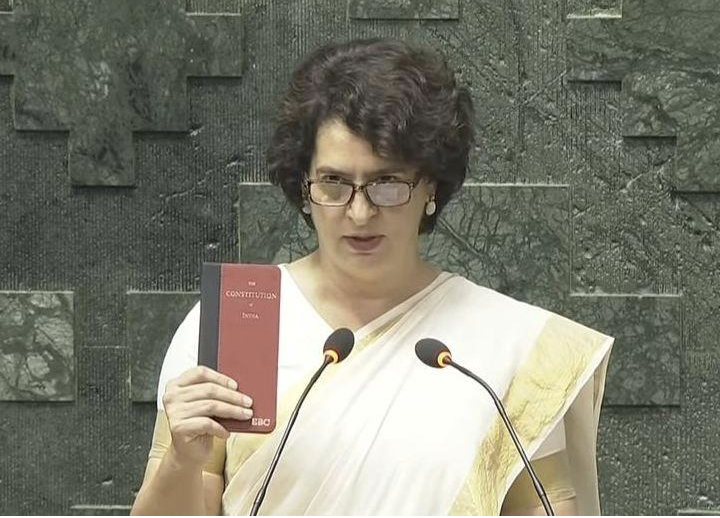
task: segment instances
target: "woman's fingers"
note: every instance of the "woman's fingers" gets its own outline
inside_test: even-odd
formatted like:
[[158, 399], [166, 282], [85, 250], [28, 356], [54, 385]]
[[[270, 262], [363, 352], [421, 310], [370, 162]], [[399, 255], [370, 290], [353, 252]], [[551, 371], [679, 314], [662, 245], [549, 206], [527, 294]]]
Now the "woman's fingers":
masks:
[[190, 369], [167, 383], [163, 399], [163, 403], [167, 411], [169, 407], [173, 407], [177, 404], [194, 401], [211, 399], [215, 399], [247, 408], [252, 406], [252, 399], [247, 395], [237, 392], [237, 383], [231, 378], [201, 365]]
[[169, 421], [173, 444], [178, 453], [198, 464], [206, 461], [212, 450], [212, 436], [226, 440], [230, 435], [228, 430], [213, 418], [222, 418], [247, 421], [252, 418], [253, 413], [248, 407], [252, 405], [252, 400], [243, 394], [237, 392], [237, 383], [229, 377], [204, 366], [196, 366], [169, 381], [163, 396], [163, 406]]
[[189, 402], [179, 403], [174, 413], [176, 419], [183, 420], [195, 417], [216, 417], [243, 420], [248, 420], [252, 417], [253, 413], [251, 409], [243, 408], [236, 405], [213, 399], [202, 399]]
[[214, 420], [208, 417], [192, 417], [194, 418], [183, 419], [174, 424], [171, 423], [171, 429], [173, 433], [180, 437], [192, 438], [204, 435], [209, 435], [223, 439], [227, 439], [230, 434], [228, 430]]
[[231, 378], [214, 370], [204, 366], [197, 366], [186, 371], [176, 379], [176, 384], [181, 387], [207, 382], [212, 382], [229, 388], [232, 390], [237, 390], [237, 383]]
[[180, 400], [187, 402], [209, 399], [213, 399], [248, 408], [252, 407], [252, 399], [246, 395], [213, 382], [206, 382], [189, 386], [179, 387], [177, 393]]

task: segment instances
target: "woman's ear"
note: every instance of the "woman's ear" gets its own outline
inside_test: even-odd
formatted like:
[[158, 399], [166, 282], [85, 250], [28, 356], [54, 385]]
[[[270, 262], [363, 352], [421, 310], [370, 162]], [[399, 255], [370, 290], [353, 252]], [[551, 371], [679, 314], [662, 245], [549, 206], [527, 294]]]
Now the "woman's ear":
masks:
[[437, 189], [437, 181], [431, 180], [426, 180], [427, 184], [427, 188], [428, 194], [429, 196], [434, 197], [436, 193]]

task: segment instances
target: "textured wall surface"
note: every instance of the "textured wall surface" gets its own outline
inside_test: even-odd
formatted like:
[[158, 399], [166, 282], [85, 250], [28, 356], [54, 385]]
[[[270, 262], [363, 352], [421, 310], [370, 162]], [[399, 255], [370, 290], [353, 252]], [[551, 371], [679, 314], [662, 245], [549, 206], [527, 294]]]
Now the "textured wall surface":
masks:
[[599, 471], [605, 514], [701, 514], [720, 510], [720, 379], [720, 129], [720, 10], [713, 0], [155, 0], [0, 0], [0, 477], [0, 513], [126, 514], [141, 482], [155, 413], [156, 382], [165, 349], [176, 326], [198, 297], [200, 264], [204, 261], [284, 262], [312, 251], [316, 239], [267, 180], [263, 158], [275, 106], [298, 59], [320, 43], [374, 35], [401, 38], [442, 51], [474, 96], [479, 137], [466, 185], [441, 218], [435, 233], [423, 240], [423, 252], [441, 266], [506, 293], [562, 313], [618, 337], [610, 366], [599, 440]]

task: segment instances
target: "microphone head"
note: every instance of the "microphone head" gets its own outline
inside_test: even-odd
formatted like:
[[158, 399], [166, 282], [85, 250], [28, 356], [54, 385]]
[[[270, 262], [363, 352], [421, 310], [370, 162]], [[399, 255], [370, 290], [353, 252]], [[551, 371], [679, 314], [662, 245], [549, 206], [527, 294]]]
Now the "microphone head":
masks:
[[323, 349], [324, 355], [331, 359], [332, 363], [337, 363], [344, 360], [351, 353], [354, 343], [354, 334], [349, 328], [339, 328], [332, 332], [326, 341]]
[[446, 360], [451, 359], [451, 354], [448, 348], [441, 341], [431, 338], [425, 338], [420, 340], [416, 343], [415, 350], [416, 354], [421, 361], [430, 367], [439, 368], [443, 368], [447, 366]]

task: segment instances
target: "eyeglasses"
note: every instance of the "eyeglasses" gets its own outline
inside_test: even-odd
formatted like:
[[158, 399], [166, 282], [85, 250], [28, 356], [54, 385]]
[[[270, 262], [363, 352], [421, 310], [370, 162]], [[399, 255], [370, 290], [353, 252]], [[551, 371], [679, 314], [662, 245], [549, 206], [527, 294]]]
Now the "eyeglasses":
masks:
[[313, 180], [304, 178], [304, 185], [311, 201], [319, 205], [335, 207], [343, 206], [351, 202], [356, 192], [363, 191], [368, 201], [372, 204], [379, 207], [392, 207], [407, 204], [410, 200], [412, 191], [418, 182], [411, 182], [395, 180], [391, 181], [374, 181], [359, 185], [343, 180]]

